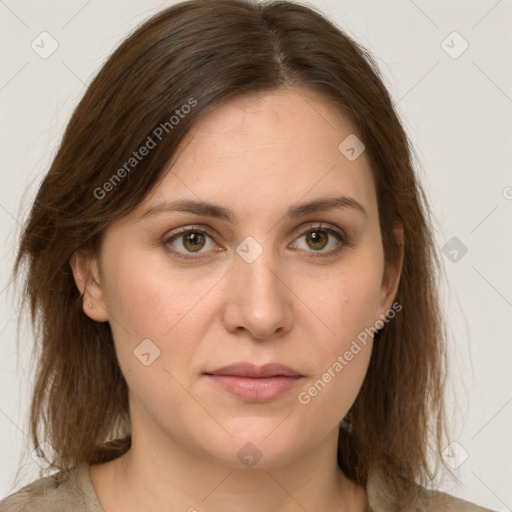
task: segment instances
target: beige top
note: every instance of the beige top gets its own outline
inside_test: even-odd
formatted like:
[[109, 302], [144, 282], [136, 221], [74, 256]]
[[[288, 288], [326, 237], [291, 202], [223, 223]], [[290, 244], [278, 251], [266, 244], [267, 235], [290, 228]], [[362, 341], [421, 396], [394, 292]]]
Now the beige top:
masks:
[[[104, 512], [96, 494], [89, 475], [89, 464], [83, 463], [75, 469], [65, 472], [58, 472], [35, 481], [9, 496], [0, 502], [0, 512]], [[480, 507], [468, 502], [440, 492], [426, 492], [420, 502], [403, 507], [396, 505], [390, 493], [385, 488], [380, 478], [375, 475], [370, 475], [367, 486], [368, 498], [371, 512], [494, 512], [489, 509]]]

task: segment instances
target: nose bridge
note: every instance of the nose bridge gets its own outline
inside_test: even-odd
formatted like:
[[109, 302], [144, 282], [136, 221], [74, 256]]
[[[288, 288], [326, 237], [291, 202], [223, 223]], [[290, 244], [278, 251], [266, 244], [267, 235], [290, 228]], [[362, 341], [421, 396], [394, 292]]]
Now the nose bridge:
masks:
[[289, 328], [292, 317], [291, 304], [288, 289], [281, 281], [279, 274], [280, 263], [271, 248], [264, 247], [253, 238], [249, 237], [238, 246], [233, 270], [230, 274], [229, 290], [224, 318], [227, 329], [232, 330], [244, 328], [250, 331], [256, 338], [264, 338], [279, 330], [285, 330]]
[[254, 261], [249, 263], [242, 259], [236, 263], [236, 272], [243, 284], [242, 289], [247, 299], [256, 301], [260, 300], [262, 305], [269, 300], [276, 300], [280, 294], [279, 286], [282, 286], [277, 276], [277, 272], [273, 269], [276, 267], [274, 259], [270, 254], [262, 254]]

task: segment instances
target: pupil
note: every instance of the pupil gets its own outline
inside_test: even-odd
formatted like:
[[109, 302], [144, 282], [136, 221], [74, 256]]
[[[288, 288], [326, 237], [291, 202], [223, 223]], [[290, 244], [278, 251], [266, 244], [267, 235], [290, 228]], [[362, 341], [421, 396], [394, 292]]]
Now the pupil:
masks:
[[[322, 234], [324, 232], [315, 231], [311, 232], [309, 236], [316, 249], [320, 248], [320, 249], [324, 247], [326, 243], [322, 244], [321, 242]], [[320, 244], [320, 247], [318, 247], [318, 244]]]
[[197, 249], [198, 246], [200, 246], [201, 240], [202, 235], [199, 235], [195, 233], [191, 233], [187, 235], [186, 236], [186, 245], [190, 246], [193, 249]]

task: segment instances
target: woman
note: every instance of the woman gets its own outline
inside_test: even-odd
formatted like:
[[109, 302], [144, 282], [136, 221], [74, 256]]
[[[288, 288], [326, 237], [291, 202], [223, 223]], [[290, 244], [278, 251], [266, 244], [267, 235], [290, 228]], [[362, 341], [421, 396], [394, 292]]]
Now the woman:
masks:
[[[443, 393], [445, 348], [435, 283], [436, 262], [426, 205], [412, 168], [407, 138], [371, 58], [327, 19], [310, 8], [287, 2], [255, 4], [238, 0], [192, 1], [171, 6], [145, 23], [118, 48], [93, 81], [69, 122], [60, 148], [36, 198], [21, 241], [15, 272], [27, 265], [25, 296], [40, 334], [41, 352], [31, 411], [32, 439], [40, 457], [59, 473], [40, 479], [4, 500], [0, 510], [83, 510], [294, 511], [486, 510], [430, 488], [436, 472], [428, 463], [429, 454], [439, 454], [446, 444]], [[36, 430], [42, 420], [46, 428], [42, 439]]]

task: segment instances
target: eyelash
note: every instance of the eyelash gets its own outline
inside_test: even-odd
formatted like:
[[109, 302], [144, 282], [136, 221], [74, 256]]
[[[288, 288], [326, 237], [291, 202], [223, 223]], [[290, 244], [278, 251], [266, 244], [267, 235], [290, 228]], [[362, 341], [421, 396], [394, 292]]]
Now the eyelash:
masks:
[[[325, 252], [319, 252], [310, 257], [330, 257], [335, 255], [345, 246], [350, 246], [349, 240], [344, 233], [331, 227], [320, 224], [314, 226], [310, 226], [301, 231], [297, 237], [296, 240], [309, 233], [317, 231], [323, 231], [330, 235], [331, 235], [338, 239], [339, 243], [338, 247]], [[172, 242], [181, 236], [186, 233], [198, 233], [209, 236], [213, 240], [214, 236], [209, 230], [202, 228], [201, 229], [190, 226], [180, 229], [179, 231], [164, 239], [162, 243], [166, 247]], [[202, 258], [204, 256], [191, 256], [178, 250], [172, 249], [172, 252], [182, 259], [195, 260]], [[307, 251], [315, 253], [317, 251]]]

